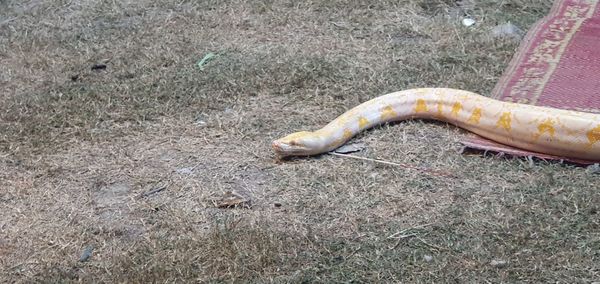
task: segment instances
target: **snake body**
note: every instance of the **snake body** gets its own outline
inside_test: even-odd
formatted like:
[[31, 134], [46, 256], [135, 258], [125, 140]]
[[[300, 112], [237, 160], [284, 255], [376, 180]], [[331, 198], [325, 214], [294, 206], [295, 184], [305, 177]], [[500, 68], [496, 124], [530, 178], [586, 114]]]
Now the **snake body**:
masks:
[[535, 152], [571, 158], [595, 161], [600, 160], [600, 114], [573, 111], [500, 101], [467, 91], [447, 88], [420, 88], [391, 93], [365, 102], [347, 111], [319, 130], [296, 132], [272, 142], [273, 150], [281, 157], [292, 156], [311, 156], [336, 149], [361, 131], [383, 123], [416, 118], [437, 120], [450, 123], [496, 142]]

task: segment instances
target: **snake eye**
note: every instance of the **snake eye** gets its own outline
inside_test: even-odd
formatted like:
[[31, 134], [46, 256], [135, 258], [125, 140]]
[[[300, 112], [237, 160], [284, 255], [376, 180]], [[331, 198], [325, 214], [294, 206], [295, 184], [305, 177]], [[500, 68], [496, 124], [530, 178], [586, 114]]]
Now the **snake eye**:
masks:
[[298, 142], [297, 142], [294, 140], [293, 140], [289, 142], [289, 145], [294, 146], [298, 146], [299, 145]]

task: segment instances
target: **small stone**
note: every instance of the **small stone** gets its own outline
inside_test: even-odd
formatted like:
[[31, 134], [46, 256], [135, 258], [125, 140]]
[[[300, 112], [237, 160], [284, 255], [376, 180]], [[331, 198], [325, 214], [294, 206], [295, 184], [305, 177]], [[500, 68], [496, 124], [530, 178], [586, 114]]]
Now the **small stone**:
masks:
[[473, 26], [476, 22], [474, 19], [470, 18], [465, 18], [462, 20], [462, 24], [467, 27]]
[[493, 28], [492, 33], [493, 36], [496, 37], [511, 38], [520, 40], [522, 37], [524, 33], [523, 32], [520, 28], [515, 25], [511, 23], [505, 23], [507, 24], [502, 24], [497, 26]]
[[495, 267], [498, 268], [502, 268], [507, 266], [508, 262], [503, 260], [492, 260], [490, 263], [490, 265]]
[[201, 113], [195, 118], [194, 123], [196, 126], [201, 127], [207, 126], [208, 122], [208, 115], [204, 114], [206, 113]]
[[79, 259], [79, 262], [85, 262], [89, 260], [91, 258], [93, 250], [93, 246], [90, 245], [85, 248], [82, 254]]
[[424, 255], [423, 258], [425, 262], [431, 262], [433, 259], [433, 257], [429, 255]]
[[274, 202], [274, 204], [273, 205], [278, 208], [282, 206], [282, 203], [278, 202]]
[[188, 175], [193, 173], [194, 169], [194, 167], [183, 167], [185, 168], [180, 168], [176, 169], [176, 172], [179, 174]]

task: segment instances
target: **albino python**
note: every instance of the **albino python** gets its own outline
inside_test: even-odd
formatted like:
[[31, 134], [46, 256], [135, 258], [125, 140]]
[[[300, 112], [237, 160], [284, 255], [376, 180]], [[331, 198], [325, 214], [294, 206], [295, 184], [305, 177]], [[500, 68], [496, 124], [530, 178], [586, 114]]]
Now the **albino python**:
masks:
[[343, 114], [322, 128], [314, 132], [304, 131], [294, 133], [272, 142], [273, 150], [281, 157], [292, 156], [310, 156], [334, 150], [363, 130], [383, 123], [413, 118], [430, 119], [445, 121], [494, 141], [530, 151], [572, 158], [595, 161], [600, 160], [600, 114], [573, 111], [499, 101], [466, 91], [446, 88], [421, 88], [392, 93], [375, 98], [359, 105]]

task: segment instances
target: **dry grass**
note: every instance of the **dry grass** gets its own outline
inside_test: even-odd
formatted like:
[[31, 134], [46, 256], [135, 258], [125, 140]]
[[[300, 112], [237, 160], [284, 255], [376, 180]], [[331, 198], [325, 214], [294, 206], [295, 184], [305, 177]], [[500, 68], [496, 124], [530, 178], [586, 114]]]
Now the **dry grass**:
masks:
[[[492, 88], [513, 53], [517, 43], [489, 37], [489, 28], [509, 20], [525, 29], [547, 12], [550, 4], [543, 0], [461, 1], [406, 0], [402, 1], [182, 1], [163, 3], [152, 1], [30, 1], [0, 1], [0, 108], [0, 228], [0, 272], [2, 282], [398, 282], [548, 282], [587, 283], [600, 280], [599, 178], [574, 166], [458, 153], [464, 132], [444, 124], [414, 121], [379, 127], [356, 137], [369, 147], [359, 155], [450, 172], [459, 178], [443, 178], [408, 169], [330, 156], [276, 162], [269, 148], [270, 140], [301, 128], [316, 129], [359, 102], [388, 92], [419, 86], [446, 86], [486, 93]], [[234, 190], [253, 196], [252, 209], [217, 209], [214, 202], [225, 192]], [[479, 20], [478, 26], [468, 29], [459, 25], [459, 16], [466, 13]], [[200, 71], [194, 64], [210, 51], [219, 54]], [[87, 246], [94, 248], [88, 261], [78, 261]], [[93, 64], [106, 64], [106, 70], [90, 70]], [[163, 186], [164, 190], [145, 196], [148, 191]], [[492, 265], [491, 261], [506, 261], [505, 265]]]

